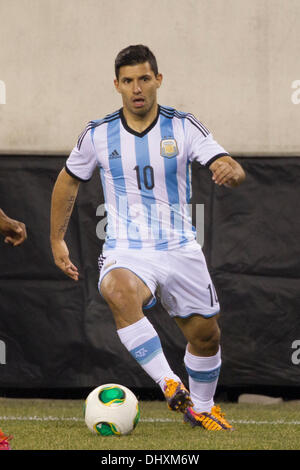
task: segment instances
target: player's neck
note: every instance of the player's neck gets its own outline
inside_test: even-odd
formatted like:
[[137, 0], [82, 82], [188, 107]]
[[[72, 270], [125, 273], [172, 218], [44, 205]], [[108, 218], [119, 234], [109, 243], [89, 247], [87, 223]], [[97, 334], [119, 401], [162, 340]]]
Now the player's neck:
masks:
[[141, 133], [147, 129], [149, 127], [150, 127], [154, 120], [156, 119], [158, 111], [158, 105], [156, 102], [155, 105], [144, 115], [137, 115], [133, 113], [131, 113], [125, 106], [123, 109], [123, 114], [126, 121], [128, 127], [135, 131], [139, 133]]

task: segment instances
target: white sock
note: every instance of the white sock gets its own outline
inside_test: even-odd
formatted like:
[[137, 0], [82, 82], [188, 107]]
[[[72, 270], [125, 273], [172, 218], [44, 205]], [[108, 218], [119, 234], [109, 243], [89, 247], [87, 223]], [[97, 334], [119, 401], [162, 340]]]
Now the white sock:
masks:
[[122, 343], [150, 377], [161, 387], [164, 392], [165, 378], [171, 378], [177, 381], [180, 381], [179, 377], [175, 375], [171, 369], [163, 352], [160, 340], [155, 329], [147, 318], [143, 317], [142, 319], [126, 327], [116, 330]]
[[193, 356], [186, 348], [184, 360], [185, 366], [189, 376], [189, 383], [190, 395], [194, 405], [193, 409], [197, 412], [210, 412], [212, 407], [214, 406], [214, 396], [219, 376], [221, 364], [221, 353], [220, 348], [216, 355], [208, 357]]

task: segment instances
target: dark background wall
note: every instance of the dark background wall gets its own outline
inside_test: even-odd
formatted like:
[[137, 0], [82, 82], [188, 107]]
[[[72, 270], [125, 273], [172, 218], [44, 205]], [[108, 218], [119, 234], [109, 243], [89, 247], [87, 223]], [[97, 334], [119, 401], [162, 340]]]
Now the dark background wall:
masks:
[[[81, 185], [66, 238], [72, 261], [79, 267], [80, 279], [78, 283], [68, 279], [54, 266], [49, 241], [49, 221], [51, 193], [57, 176], [65, 161], [64, 157], [42, 156], [0, 156], [0, 206], [9, 216], [27, 223], [28, 240], [17, 249], [0, 242], [0, 340], [5, 344], [6, 354], [5, 363], [0, 365], [0, 393], [8, 394], [10, 390], [33, 394], [34, 390], [59, 391], [62, 395], [93, 387], [101, 383], [118, 382], [135, 389], [159, 393], [158, 388], [135, 362], [119, 341], [110, 311], [97, 291], [98, 271], [97, 260], [103, 242], [96, 237], [96, 226], [100, 219], [96, 214], [96, 208], [104, 201], [97, 171], [89, 183]], [[205, 239], [203, 249], [216, 287], [222, 310], [221, 318], [223, 363], [218, 390], [257, 390], [274, 388], [300, 394], [300, 366], [293, 358], [293, 342], [300, 339], [300, 228], [298, 204], [299, 195], [300, 159], [296, 157], [252, 158], [238, 159], [248, 175], [245, 183], [235, 190], [214, 186], [209, 171], [196, 164], [193, 168], [193, 203], [205, 204]], [[159, 332], [166, 355], [175, 371], [187, 380], [183, 362], [185, 342], [181, 333], [159, 304], [145, 313]]]

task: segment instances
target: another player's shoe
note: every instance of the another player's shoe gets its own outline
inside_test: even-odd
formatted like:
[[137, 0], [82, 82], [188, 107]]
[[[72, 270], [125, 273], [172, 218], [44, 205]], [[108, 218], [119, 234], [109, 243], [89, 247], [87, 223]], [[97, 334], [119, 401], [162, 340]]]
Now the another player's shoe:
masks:
[[175, 411], [180, 411], [184, 413], [188, 407], [194, 406], [193, 405], [189, 392], [182, 383], [171, 379], [166, 378], [165, 380], [166, 384], [164, 388], [164, 394], [168, 404], [169, 409]]
[[11, 450], [11, 448], [9, 442], [13, 437], [12, 435], [8, 436], [3, 433], [1, 429], [0, 430], [0, 450]]
[[211, 412], [206, 412], [196, 413], [190, 406], [186, 411], [184, 415], [184, 421], [191, 424], [193, 426], [199, 426], [207, 430], [217, 431], [224, 430], [233, 431], [233, 427], [232, 427], [225, 418], [224, 412], [223, 414], [219, 406], [213, 406]]

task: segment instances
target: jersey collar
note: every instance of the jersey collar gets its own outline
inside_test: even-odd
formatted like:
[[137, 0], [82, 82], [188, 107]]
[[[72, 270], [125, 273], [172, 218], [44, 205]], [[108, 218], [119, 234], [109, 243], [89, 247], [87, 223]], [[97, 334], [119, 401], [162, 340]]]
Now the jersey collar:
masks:
[[158, 108], [156, 117], [152, 123], [142, 132], [140, 133], [136, 131], [129, 127], [124, 116], [123, 109], [122, 107], [119, 111], [121, 120], [123, 126], [126, 130], [128, 132], [138, 137], [142, 137], [146, 135], [156, 124], [158, 120], [160, 112], [160, 107], [158, 104]]

